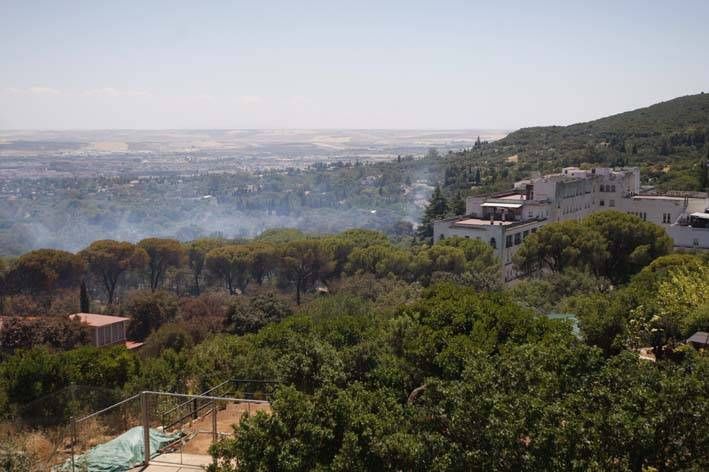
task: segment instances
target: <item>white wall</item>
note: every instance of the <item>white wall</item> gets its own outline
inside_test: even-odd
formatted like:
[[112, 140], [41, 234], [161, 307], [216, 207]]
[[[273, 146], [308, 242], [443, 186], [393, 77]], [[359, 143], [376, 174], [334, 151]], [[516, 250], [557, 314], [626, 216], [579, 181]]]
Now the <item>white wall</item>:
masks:
[[[616, 209], [623, 212], [635, 214], [645, 220], [667, 228], [669, 224], [673, 224], [685, 211], [684, 199], [680, 198], [666, 199], [635, 197], [633, 198], [625, 198], [620, 200], [620, 205]], [[663, 214], [670, 214], [669, 223], [663, 216]]]
[[495, 254], [500, 260], [503, 260], [504, 254], [504, 245], [503, 230], [504, 226], [498, 224], [492, 225], [468, 226], [470, 227], [453, 226], [454, 221], [436, 221], [434, 224], [434, 242], [440, 241], [442, 236], [444, 238], [457, 237], [474, 239], [478, 239], [490, 245], [490, 239], [495, 238], [496, 247]]
[[705, 228], [695, 228], [688, 226], [673, 225], [666, 228], [667, 233], [673, 239], [675, 247], [686, 248], [698, 248], [709, 249], [709, 229]]

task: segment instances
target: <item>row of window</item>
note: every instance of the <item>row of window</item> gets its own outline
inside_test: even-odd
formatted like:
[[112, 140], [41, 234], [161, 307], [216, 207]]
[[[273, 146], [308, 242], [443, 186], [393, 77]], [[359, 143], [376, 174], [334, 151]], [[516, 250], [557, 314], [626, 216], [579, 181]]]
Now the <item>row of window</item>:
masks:
[[[647, 217], [647, 213], [645, 212], [635, 212], [629, 211], [628, 214], [630, 214], [640, 218], [645, 221], [646, 221]], [[663, 217], [664, 219], [664, 216]]]
[[565, 199], [572, 198], [584, 195], [584, 194], [588, 194], [591, 192], [587, 189], [582, 190], [578, 188], [574, 191], [568, 192], [568, 191], [564, 193], [563, 198]]
[[600, 185], [600, 192], [616, 192], [616, 186], [614, 185], [602, 185], [604, 184]]
[[671, 213], [663, 213], [662, 223], [666, 224], [670, 224], [672, 222], [671, 219]]
[[[523, 240], [527, 238], [530, 233], [535, 233], [537, 230], [537, 228], [533, 228], [530, 230], [526, 230], [510, 235], [506, 235], [506, 246], [507, 248], [521, 244]], [[498, 248], [497, 247], [497, 243], [495, 238], [491, 237], [489, 241], [490, 246], [494, 249]], [[445, 237], [442, 233], [439, 237], [439, 241], [445, 239]], [[465, 239], [470, 239], [470, 236], [465, 235]], [[478, 236], [476, 239], [480, 239]]]
[[586, 202], [583, 206], [579, 206], [574, 208], [568, 207], [564, 208], [562, 213], [564, 214], [568, 214], [581, 211], [581, 210], [590, 208], [590, 203]]
[[[524, 230], [523, 232], [519, 232], [512, 235], [506, 235], [506, 248], [510, 248], [514, 245], [518, 245], [522, 243], [525, 238], [530, 234], [530, 230]], [[495, 248], [494, 238], [491, 238], [491, 245]], [[536, 232], [537, 228], [532, 228], [531, 233]]]
[[125, 327], [123, 322], [115, 323], [97, 328], [97, 346], [102, 346], [121, 342], [125, 340]]

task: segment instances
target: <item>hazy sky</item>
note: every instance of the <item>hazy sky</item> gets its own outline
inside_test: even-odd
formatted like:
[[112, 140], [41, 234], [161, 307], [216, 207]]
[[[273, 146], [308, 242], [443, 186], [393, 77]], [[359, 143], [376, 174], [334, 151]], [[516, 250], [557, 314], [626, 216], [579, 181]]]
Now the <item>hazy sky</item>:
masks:
[[0, 1], [0, 128], [512, 128], [540, 124], [565, 124], [594, 118], [709, 89], [709, 0], [582, 1], [345, 1], [127, 1]]

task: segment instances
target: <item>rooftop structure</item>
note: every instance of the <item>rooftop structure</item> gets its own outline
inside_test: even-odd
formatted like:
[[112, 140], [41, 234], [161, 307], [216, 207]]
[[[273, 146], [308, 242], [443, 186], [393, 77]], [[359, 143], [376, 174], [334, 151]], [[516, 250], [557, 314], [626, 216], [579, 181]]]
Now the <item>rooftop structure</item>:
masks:
[[687, 343], [691, 344], [697, 348], [704, 348], [709, 347], [709, 332], [698, 331], [691, 336], [691, 337], [687, 339]]
[[568, 167], [561, 172], [515, 183], [515, 189], [484, 196], [466, 198], [466, 215], [434, 222], [434, 240], [452, 236], [480, 239], [490, 244], [495, 250], [503, 266], [503, 280], [509, 281], [520, 276], [513, 267], [512, 257], [526, 237], [548, 223], [580, 219], [598, 211], [610, 209], [628, 213], [664, 227], [676, 247], [709, 249], [709, 199], [675, 195], [641, 195], [639, 168], [603, 168], [583, 169]]

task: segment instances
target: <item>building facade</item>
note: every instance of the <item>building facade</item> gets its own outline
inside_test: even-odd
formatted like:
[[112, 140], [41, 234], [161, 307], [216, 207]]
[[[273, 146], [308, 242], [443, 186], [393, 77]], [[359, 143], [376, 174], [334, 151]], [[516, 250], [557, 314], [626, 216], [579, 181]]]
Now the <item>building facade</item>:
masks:
[[97, 347], [101, 347], [118, 344], [124, 344], [127, 348], [132, 349], [139, 347], [143, 344], [127, 340], [126, 336], [127, 328], [130, 319], [125, 317], [112, 316], [88, 313], [78, 313], [70, 316], [70, 318], [79, 320], [89, 327], [92, 344]]
[[505, 282], [520, 276], [513, 266], [512, 259], [524, 239], [546, 224], [569, 220], [579, 220], [597, 211], [614, 210], [634, 215], [663, 227], [672, 238], [676, 247], [709, 249], [709, 199], [681, 196], [641, 195], [639, 168], [596, 168], [588, 170], [570, 167], [563, 169], [561, 173], [549, 175], [516, 184], [514, 190], [481, 197], [469, 197], [466, 201], [466, 215], [434, 222], [434, 241], [453, 236], [478, 239], [491, 245], [502, 263], [502, 276]]

